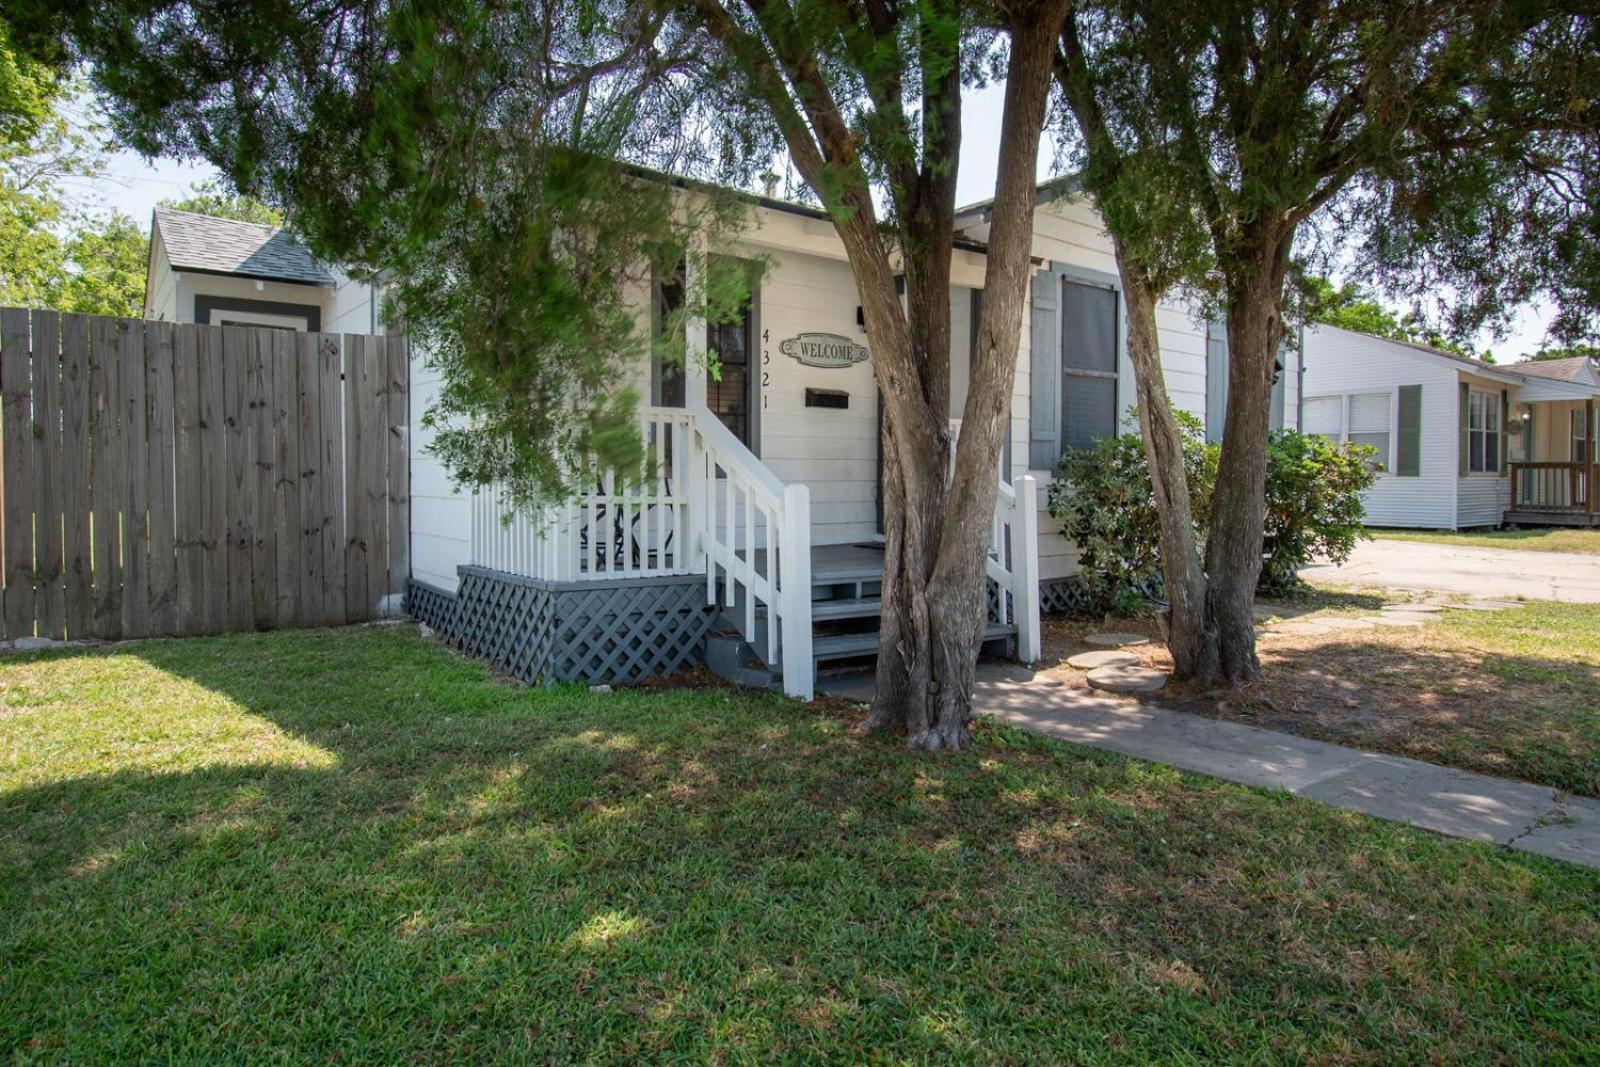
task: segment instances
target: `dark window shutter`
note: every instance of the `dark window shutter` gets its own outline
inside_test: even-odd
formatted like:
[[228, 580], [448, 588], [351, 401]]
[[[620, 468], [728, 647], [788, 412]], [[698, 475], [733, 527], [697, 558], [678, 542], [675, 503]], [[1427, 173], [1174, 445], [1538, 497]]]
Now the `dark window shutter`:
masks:
[[1061, 418], [1061, 443], [1063, 448], [1089, 447], [1099, 439], [1117, 434], [1118, 293], [1113, 289], [1069, 282], [1062, 287], [1061, 340]]
[[1458, 474], [1464, 476], [1470, 473], [1470, 442], [1469, 425], [1470, 387], [1464, 382], [1459, 385], [1459, 453]]
[[1508, 449], [1509, 391], [1502, 388], [1501, 395], [1500, 440], [1499, 459], [1499, 475], [1506, 478], [1509, 474]]
[[1399, 387], [1398, 434], [1395, 472], [1397, 476], [1420, 476], [1422, 385], [1404, 385]]
[[1052, 469], [1061, 452], [1059, 415], [1061, 407], [1058, 389], [1060, 378], [1059, 337], [1061, 276], [1052, 269], [1035, 274], [1032, 284], [1030, 375], [1030, 437], [1029, 466], [1034, 469]]
[[1213, 442], [1220, 441], [1223, 435], [1226, 409], [1228, 378], [1228, 345], [1225, 321], [1218, 320], [1207, 325], [1207, 341], [1205, 419], [1207, 440]]

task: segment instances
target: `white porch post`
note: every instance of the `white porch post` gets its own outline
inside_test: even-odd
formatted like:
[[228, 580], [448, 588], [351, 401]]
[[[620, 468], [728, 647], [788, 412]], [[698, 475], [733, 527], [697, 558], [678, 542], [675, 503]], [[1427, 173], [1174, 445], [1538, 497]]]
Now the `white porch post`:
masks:
[[1029, 664], [1036, 662], [1042, 653], [1041, 597], [1039, 585], [1037, 483], [1031, 474], [1023, 474], [1013, 481], [1017, 514], [1013, 529], [1013, 607], [1017, 629], [1018, 659]]
[[703, 316], [692, 309], [703, 306], [708, 265], [707, 260], [708, 252], [703, 238], [696, 236], [691, 242], [685, 256], [685, 284], [688, 312], [685, 319], [685, 407], [692, 412], [707, 411], [707, 323]]
[[782, 686], [786, 695], [808, 702], [813, 699], [815, 668], [812, 641], [810, 530], [809, 489], [803, 484], [785, 485], [783, 497], [785, 523], [780, 533], [780, 603]]

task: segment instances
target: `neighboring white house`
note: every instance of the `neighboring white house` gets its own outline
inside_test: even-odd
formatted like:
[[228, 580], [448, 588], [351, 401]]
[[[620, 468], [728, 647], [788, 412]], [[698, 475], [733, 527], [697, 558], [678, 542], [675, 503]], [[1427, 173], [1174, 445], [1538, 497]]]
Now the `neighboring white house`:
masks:
[[1374, 526], [1456, 529], [1516, 522], [1593, 523], [1588, 471], [1595, 458], [1595, 399], [1600, 396], [1600, 377], [1585, 358], [1497, 366], [1426, 346], [1320, 325], [1304, 330], [1304, 392], [1302, 426], [1305, 432], [1375, 446], [1384, 470], [1364, 497], [1368, 522]]
[[320, 263], [282, 228], [157, 207], [153, 213], [148, 257], [144, 318], [218, 325], [266, 326], [317, 332], [381, 333], [380, 306], [372, 288]]

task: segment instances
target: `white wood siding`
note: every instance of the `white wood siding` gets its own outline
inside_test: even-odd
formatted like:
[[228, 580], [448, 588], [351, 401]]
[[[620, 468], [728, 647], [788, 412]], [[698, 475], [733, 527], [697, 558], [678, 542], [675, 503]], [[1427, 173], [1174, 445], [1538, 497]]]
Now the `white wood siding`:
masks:
[[[1094, 210], [1083, 200], [1070, 200], [1041, 205], [1035, 213], [1033, 254], [1039, 258], [1114, 277], [1117, 269], [1111, 242]], [[1174, 407], [1204, 418], [1206, 381], [1206, 325], [1181, 302], [1170, 300], [1158, 305], [1156, 318], [1163, 370]], [[1043, 581], [1071, 576], [1079, 570], [1077, 548], [1061, 534], [1059, 523], [1048, 512], [1046, 502], [1054, 471], [1037, 469], [1032, 471], [1038, 482], [1040, 576]], [[1012, 405], [1013, 474], [1023, 474], [1028, 457], [1029, 426], [1028, 421], [1031, 367], [1028, 344], [1029, 315], [1023, 315], [1023, 339]], [[1131, 364], [1125, 354], [1119, 363], [1118, 414], [1124, 430], [1136, 428], [1126, 417], [1135, 397]], [[988, 224], [973, 222], [965, 232], [981, 241], [988, 236]]]
[[1383, 392], [1391, 393], [1391, 456], [1398, 443], [1398, 388], [1402, 385], [1421, 385], [1421, 448], [1419, 476], [1401, 477], [1390, 472], [1380, 473], [1374, 486], [1363, 497], [1369, 524], [1379, 526], [1449, 529], [1455, 525], [1455, 501], [1459, 457], [1458, 382], [1456, 371], [1413, 349], [1362, 334], [1329, 327], [1316, 327], [1305, 330], [1304, 394], [1305, 398]]
[[441, 462], [427, 450], [436, 434], [422, 423], [422, 417], [435, 400], [439, 390], [439, 377], [420, 354], [413, 352], [410, 367], [411, 519], [411, 564], [414, 577], [453, 592], [458, 584], [457, 567], [470, 561], [471, 497], [455, 490]]

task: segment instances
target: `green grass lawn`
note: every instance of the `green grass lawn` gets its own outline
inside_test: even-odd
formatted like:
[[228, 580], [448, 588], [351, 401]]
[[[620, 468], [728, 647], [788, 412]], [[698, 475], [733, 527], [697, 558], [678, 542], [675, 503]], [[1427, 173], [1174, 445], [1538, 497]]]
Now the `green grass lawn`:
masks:
[[0, 660], [0, 1058], [12, 1061], [814, 1061], [1579, 1060], [1592, 1056], [1600, 1026], [1600, 875], [985, 726], [971, 756], [926, 757], [850, 733], [840, 710], [720, 691], [590, 692], [520, 690], [398, 628], [150, 642], [94, 654], [43, 653]]
[[1380, 539], [1432, 543], [1460, 546], [1589, 554], [1600, 554], [1600, 530], [1568, 528], [1506, 530], [1430, 531], [1373, 528], [1367, 531], [1374, 537]]

